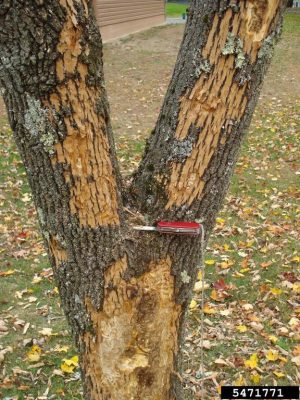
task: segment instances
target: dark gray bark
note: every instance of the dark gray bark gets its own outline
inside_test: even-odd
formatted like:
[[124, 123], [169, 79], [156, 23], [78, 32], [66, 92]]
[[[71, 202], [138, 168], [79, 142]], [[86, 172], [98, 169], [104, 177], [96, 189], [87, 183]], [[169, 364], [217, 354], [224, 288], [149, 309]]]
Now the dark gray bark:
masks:
[[[171, 362], [165, 373], [170, 384], [161, 395], [162, 399], [182, 399], [181, 384], [175, 371], [180, 371], [180, 349], [183, 323], [201, 256], [200, 237], [168, 236], [134, 232], [130, 227], [133, 222], [123, 211], [122, 201], [134, 211], [140, 211], [146, 224], [154, 224], [156, 220], [203, 220], [207, 241], [227, 189], [243, 136], [250, 122], [265, 72], [270, 62], [273, 46], [279, 34], [285, 1], [276, 3], [261, 1], [192, 1], [182, 44], [173, 75], [157, 124], [148, 142], [143, 159], [128, 191], [123, 190], [116, 158], [102, 67], [102, 44], [93, 14], [91, 1], [37, 0], [5, 0], [0, 5], [0, 80], [11, 126], [24, 164], [32, 191], [42, 232], [59, 287], [63, 306], [79, 349], [86, 399], [114, 399], [120, 395], [117, 388], [123, 381], [117, 382], [111, 393], [103, 371], [105, 361], [96, 369], [92, 353], [98, 351], [94, 344], [102, 341], [103, 321], [110, 316], [108, 310], [112, 304], [129, 315], [139, 337], [139, 343], [148, 348], [148, 360], [138, 358], [135, 342], [119, 354], [121, 360], [126, 359], [124, 376], [134, 380], [139, 386], [136, 392], [122, 395], [123, 399], [151, 399], [158, 386], [160, 352], [169, 352]], [[178, 179], [198, 147], [205, 167], [196, 186], [204, 185], [199, 194], [187, 198], [178, 189], [181, 184], [170, 186], [175, 167], [178, 171]], [[194, 100], [193, 93], [209, 82], [212, 91], [222, 68], [232, 75], [228, 91], [237, 94], [226, 107], [225, 117], [219, 109], [226, 76], [214, 94], [215, 98], [202, 100], [200, 91]], [[157, 338], [149, 330], [154, 319], [163, 320], [161, 301], [166, 303], [165, 314], [175, 313], [169, 323], [177, 330], [172, 348], [164, 348], [163, 338], [159, 339], [159, 321], [156, 328]], [[255, 3], [249, 24], [250, 35], [242, 37], [243, 19], [250, 3]], [[207, 160], [201, 134], [209, 137], [211, 130], [217, 138], [215, 144], [210, 146], [211, 155]], [[149, 287], [149, 281], [172, 288], [175, 281], [172, 300], [159, 289]], [[213, 63], [206, 52], [219, 41], [223, 43]], [[181, 123], [190, 120], [183, 137], [177, 131]], [[240, 112], [234, 119], [230, 117], [232, 104], [236, 104]], [[199, 118], [189, 111], [200, 102]], [[259, 38], [257, 48], [250, 43], [253, 36]], [[212, 113], [201, 121], [202, 110]], [[112, 321], [118, 320], [118, 314], [112, 311]], [[160, 268], [165, 274], [165, 281], [161, 281]], [[108, 275], [116, 269], [118, 277]], [[269, 12], [272, 19], [263, 20]], [[182, 118], [182, 107], [186, 107], [186, 112]]]

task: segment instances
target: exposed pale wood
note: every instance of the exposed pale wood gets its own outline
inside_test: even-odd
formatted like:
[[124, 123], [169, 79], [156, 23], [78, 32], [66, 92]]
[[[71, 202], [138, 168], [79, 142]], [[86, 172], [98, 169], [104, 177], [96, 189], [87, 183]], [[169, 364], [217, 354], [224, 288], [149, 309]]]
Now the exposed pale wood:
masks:
[[230, 135], [232, 122], [238, 123], [243, 116], [248, 100], [246, 95], [248, 84], [240, 85], [234, 79], [236, 74], [235, 55], [223, 55], [222, 50], [225, 45], [229, 32], [242, 39], [244, 54], [249, 57], [252, 63], [256, 62], [259, 50], [268, 33], [271, 24], [276, 14], [280, 0], [256, 1], [252, 0], [246, 7], [243, 1], [240, 5], [240, 11], [234, 17], [232, 23], [233, 13], [231, 7], [227, 10], [224, 16], [216, 15], [205, 47], [202, 52], [203, 58], [209, 61], [213, 71], [207, 77], [202, 74], [192, 90], [187, 92], [181, 99], [181, 103], [177, 129], [175, 135], [179, 140], [183, 140], [187, 137], [190, 126], [194, 124], [200, 131], [199, 138], [192, 152], [183, 165], [179, 163], [174, 163], [168, 188], [169, 199], [166, 208], [170, 208], [175, 205], [191, 204], [195, 199], [200, 198], [205, 184], [203, 176], [218, 146], [219, 141], [224, 144], [227, 138], [222, 136], [222, 132], [226, 130], [226, 135]]
[[[57, 49], [61, 56], [56, 63], [56, 70], [58, 81], [62, 83], [50, 97], [50, 104], [44, 103], [48, 106], [53, 107], [58, 111], [65, 107], [71, 110], [70, 115], [63, 117], [68, 134], [63, 142], [55, 145], [56, 155], [52, 160], [53, 163], [64, 163], [70, 166], [69, 171], [65, 173], [65, 179], [72, 185], [71, 190], [70, 208], [73, 214], [78, 216], [82, 225], [91, 227], [113, 225], [119, 224], [119, 218], [117, 206], [117, 189], [109, 152], [109, 145], [105, 129], [105, 122], [101, 116], [97, 115], [97, 103], [103, 95], [99, 89], [86, 84], [88, 70], [86, 65], [78, 60], [83, 51], [80, 44], [81, 30], [77, 28], [76, 11], [71, 0], [68, 0], [68, 6], [72, 9], [61, 33]], [[75, 71], [79, 73], [77, 78], [67, 79]]]
[[106, 289], [103, 309], [100, 313], [95, 311], [87, 302], [93, 324], [94, 335], [87, 333], [85, 337], [86, 351], [84, 357], [84, 363], [87, 376], [90, 380], [94, 399], [128, 400], [135, 399], [151, 400], [174, 399], [170, 395], [170, 380], [173, 372], [174, 358], [174, 352], [177, 352], [178, 328], [181, 307], [175, 304], [174, 278], [171, 274], [171, 259], [168, 257], [156, 263], [150, 263], [149, 271], [140, 277], [134, 278], [127, 282], [121, 278], [127, 267], [126, 258], [121, 259], [108, 269], [105, 275], [105, 281]]

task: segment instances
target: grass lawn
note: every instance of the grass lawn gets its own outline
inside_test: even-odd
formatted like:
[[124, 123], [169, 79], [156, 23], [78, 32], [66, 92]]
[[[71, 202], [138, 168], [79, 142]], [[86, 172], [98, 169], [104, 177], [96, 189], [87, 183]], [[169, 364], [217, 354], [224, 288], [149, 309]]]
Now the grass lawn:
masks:
[[[219, 399], [220, 386], [225, 384], [264, 385], [286, 385], [299, 384], [300, 329], [299, 224], [300, 206], [299, 202], [300, 84], [300, 14], [289, 14], [285, 16], [284, 35], [276, 50], [275, 57], [265, 82], [247, 140], [244, 144], [224, 207], [220, 213], [205, 256], [204, 358], [206, 399]], [[36, 215], [26, 178], [5, 114], [0, 109], [0, 230], [1, 236], [0, 263], [0, 397], [9, 400], [82, 399], [79, 373], [75, 358], [71, 369], [66, 368], [66, 361], [77, 355], [60, 304], [58, 293], [36, 223]], [[106, 45], [104, 53], [107, 87], [109, 93], [119, 161], [124, 175], [129, 174], [138, 164], [148, 135], [152, 129], [167, 87], [184, 27], [180, 26], [163, 26]], [[184, 384], [195, 393], [188, 400], [199, 398], [200, 384], [198, 370], [200, 359], [200, 343], [201, 295], [198, 282], [191, 305], [184, 348], [185, 362], [183, 376]]]
[[188, 8], [188, 4], [169, 3], [166, 3], [166, 13], [168, 17], [181, 17], [183, 13], [186, 13], [186, 9]]

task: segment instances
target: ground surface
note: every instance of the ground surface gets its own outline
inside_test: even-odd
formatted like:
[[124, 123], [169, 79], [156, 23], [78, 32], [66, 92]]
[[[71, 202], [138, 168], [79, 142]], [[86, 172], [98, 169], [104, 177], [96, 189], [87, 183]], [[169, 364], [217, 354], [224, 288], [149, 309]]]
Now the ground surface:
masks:
[[[300, 330], [299, 229], [297, 232], [297, 216], [299, 221], [299, 186], [300, 38], [300, 14], [291, 14], [286, 17], [284, 36], [277, 49], [249, 134], [238, 163], [232, 185], [205, 257], [204, 358], [206, 399], [217, 399], [221, 384], [300, 384]], [[0, 231], [1, 235], [0, 304], [0, 398], [17, 400], [26, 399], [82, 399], [76, 355], [59, 302], [57, 291], [36, 224], [35, 213], [24, 171], [13, 142], [3, 108], [0, 120]], [[183, 31], [184, 26], [167, 26], [150, 30], [105, 46], [106, 75], [119, 156], [123, 172], [127, 174], [135, 168], [140, 158], [145, 138], [153, 127], [170, 77]], [[200, 399], [200, 375], [198, 371], [200, 362], [201, 274], [200, 274], [191, 308], [184, 351], [186, 360], [183, 376], [184, 384], [195, 393], [187, 399]]]

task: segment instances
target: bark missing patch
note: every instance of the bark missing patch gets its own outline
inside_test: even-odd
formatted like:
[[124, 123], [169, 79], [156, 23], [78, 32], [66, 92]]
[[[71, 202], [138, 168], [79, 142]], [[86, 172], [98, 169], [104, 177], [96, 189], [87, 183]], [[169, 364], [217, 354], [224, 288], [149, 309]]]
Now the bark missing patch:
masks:
[[83, 362], [86, 366], [91, 380], [95, 386], [99, 385], [99, 399], [106, 399], [108, 395], [113, 400], [129, 400], [133, 399], [148, 400], [171, 399], [169, 392], [170, 388], [170, 381], [174, 360], [174, 351], [177, 351], [177, 332], [181, 307], [174, 303], [174, 277], [170, 274], [171, 261], [169, 257], [156, 263], [151, 263], [148, 272], [138, 278], [132, 278], [130, 282], [123, 281], [122, 276], [127, 267], [125, 258], [121, 259], [105, 273], [106, 289], [103, 311], [98, 313], [88, 305], [95, 332], [94, 339], [90, 334], [86, 334], [84, 339], [87, 347]]
[[55, 264], [58, 268], [61, 263], [62, 262], [69, 260], [68, 259], [67, 251], [66, 251], [58, 238], [53, 236], [50, 236], [49, 239], [49, 247], [51, 251], [51, 254], [54, 256], [55, 260]]
[[170, 180], [167, 188], [168, 198], [166, 209], [185, 204], [191, 205], [194, 200], [201, 198], [205, 184], [204, 175], [213, 157], [221, 139], [221, 144], [225, 145], [222, 133], [226, 131], [226, 139], [233, 130], [231, 122], [233, 120], [238, 124], [243, 117], [248, 101], [246, 94], [250, 78], [241, 85], [235, 79], [237, 71], [243, 67], [247, 59], [251, 65], [257, 62], [259, 49], [268, 33], [280, 0], [261, 2], [241, 2], [239, 11], [234, 13], [232, 9], [227, 9], [224, 16], [215, 15], [206, 45], [202, 51], [201, 57], [207, 60], [212, 67], [211, 72], [206, 76], [201, 76], [191, 90], [190, 89], [182, 96], [177, 128], [175, 134], [176, 139], [183, 140], [187, 137], [189, 128], [192, 124], [201, 130], [201, 134], [196, 142], [190, 155], [183, 163], [173, 162]]
[[77, 14], [72, 0], [62, 1], [68, 12], [66, 21], [61, 32], [57, 50], [60, 55], [56, 62], [56, 73], [59, 84], [57, 90], [49, 96], [49, 104], [58, 111], [65, 109], [70, 110], [64, 117], [64, 122], [66, 129], [66, 138], [61, 142], [55, 145], [56, 156], [53, 160], [53, 164], [62, 163], [71, 166], [65, 174], [65, 180], [69, 184], [71, 196], [70, 201], [70, 209], [72, 213], [78, 216], [81, 225], [93, 227], [101, 226], [116, 225], [120, 223], [118, 212], [117, 189], [115, 175], [110, 156], [110, 147], [106, 132], [106, 122], [102, 116], [97, 113], [97, 103], [104, 94], [99, 86], [88, 85], [88, 66], [79, 60], [81, 55], [89, 51], [88, 45], [81, 46], [80, 41], [82, 34], [82, 29], [77, 26]]

